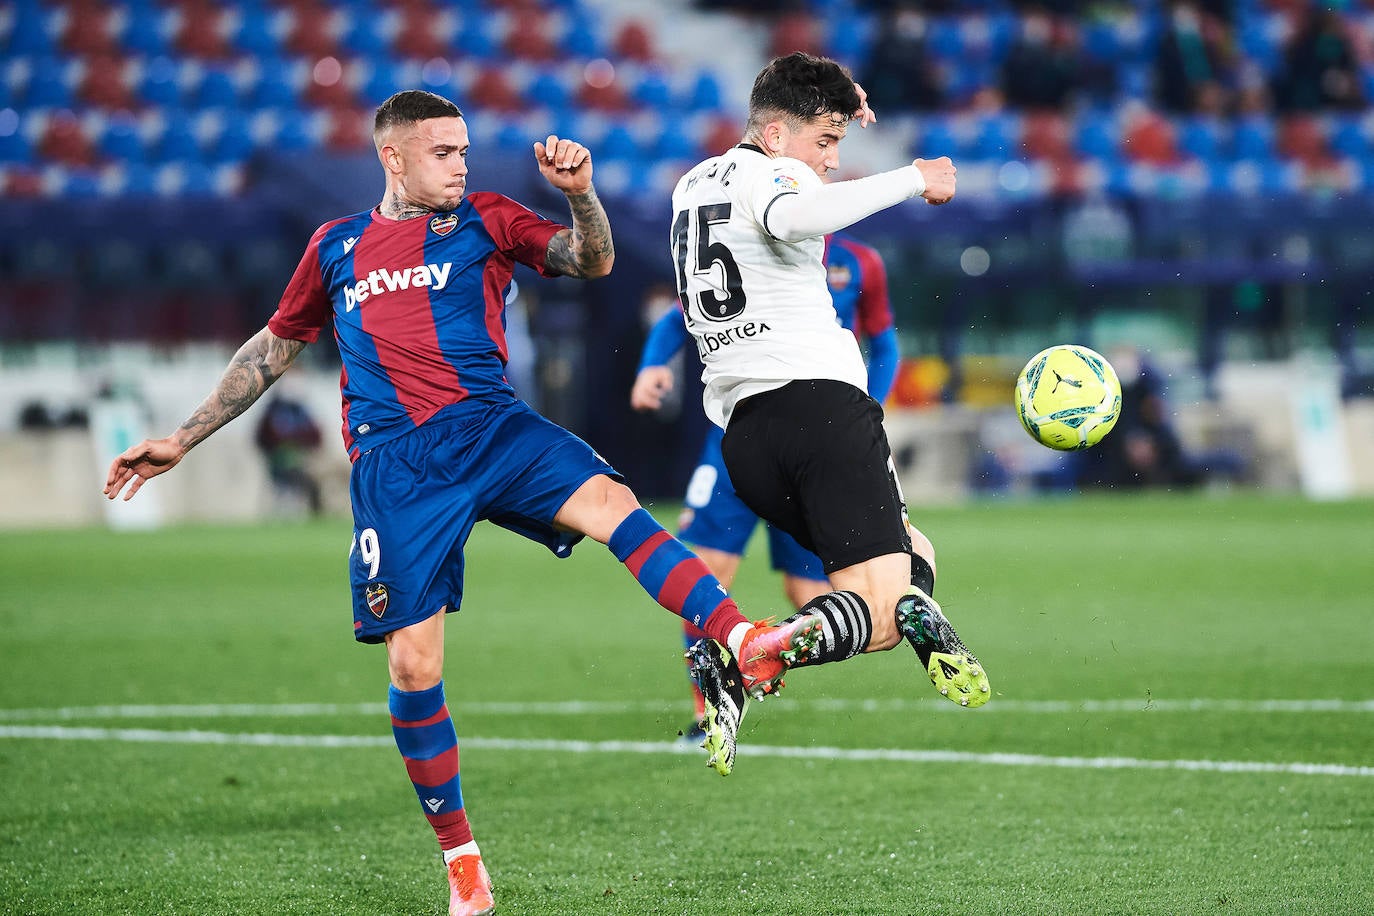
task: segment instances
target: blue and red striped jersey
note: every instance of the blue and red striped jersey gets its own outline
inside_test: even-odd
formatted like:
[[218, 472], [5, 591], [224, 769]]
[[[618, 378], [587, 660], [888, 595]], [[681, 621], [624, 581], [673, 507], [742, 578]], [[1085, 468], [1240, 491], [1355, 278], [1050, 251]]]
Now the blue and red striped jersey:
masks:
[[497, 193], [473, 192], [454, 211], [402, 221], [387, 219], [374, 209], [324, 224], [314, 234], [267, 327], [279, 337], [313, 342], [331, 319], [342, 362], [341, 383], [344, 444], [352, 458], [423, 424], [445, 406], [467, 399], [514, 399], [514, 391], [506, 380], [505, 300], [517, 261], [551, 277], [544, 260], [550, 238], [564, 227]]
[[863, 338], [872, 338], [895, 326], [889, 298], [886, 271], [881, 257], [874, 248], [845, 235], [834, 234], [826, 238], [825, 261], [828, 285], [836, 312], [841, 324]]

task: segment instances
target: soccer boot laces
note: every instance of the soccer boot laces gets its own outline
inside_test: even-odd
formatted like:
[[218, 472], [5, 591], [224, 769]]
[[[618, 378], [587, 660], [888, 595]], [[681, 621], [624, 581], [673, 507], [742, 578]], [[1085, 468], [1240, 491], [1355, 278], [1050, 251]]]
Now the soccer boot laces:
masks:
[[695, 643], [685, 652], [690, 674], [701, 692], [704, 702], [704, 712], [700, 721], [702, 736], [700, 744], [708, 753], [707, 763], [724, 777], [732, 771], [737, 745], [737, 735], [748, 705], [748, 699], [739, 669], [729, 652], [713, 640], [704, 637]]
[[451, 889], [449, 916], [484, 916], [494, 913], [495, 909], [490, 877], [479, 855], [461, 855], [448, 864], [448, 877]]
[[806, 614], [777, 626], [771, 625], [769, 621], [756, 621], [744, 636], [737, 661], [746, 691], [751, 698], [761, 700], [767, 695], [774, 694], [784, 686], [782, 679], [788, 668], [800, 661], [807, 659], [815, 649], [822, 635], [822, 618], [815, 614]]
[[985, 671], [977, 659], [964, 645], [936, 602], [918, 587], [912, 586], [896, 606], [896, 620], [898, 629], [911, 645], [939, 693], [964, 707], [979, 707], [990, 699], [990, 684]]

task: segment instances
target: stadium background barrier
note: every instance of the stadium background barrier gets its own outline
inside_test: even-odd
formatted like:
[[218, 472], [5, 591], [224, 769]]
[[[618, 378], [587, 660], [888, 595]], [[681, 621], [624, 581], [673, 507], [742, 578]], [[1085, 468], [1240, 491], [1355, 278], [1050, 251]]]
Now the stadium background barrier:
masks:
[[[266, 398], [189, 455], [175, 473], [154, 481], [130, 504], [109, 504], [99, 494], [108, 462], [116, 451], [145, 434], [170, 432], [194, 406], [189, 399], [212, 386], [223, 366], [213, 349], [141, 370], [138, 386], [112, 385], [106, 397], [87, 399], [82, 392], [90, 382], [65, 369], [0, 370], [0, 389], [16, 395], [11, 407], [37, 390], [87, 408], [88, 425], [17, 429], [12, 412], [0, 424], [0, 528], [68, 527], [102, 523], [130, 528], [181, 522], [244, 522], [274, 517], [278, 512], [253, 435]], [[1329, 398], [1325, 415], [1305, 395], [1313, 367], [1305, 358], [1294, 361], [1223, 369], [1218, 400], [1179, 405], [1175, 416], [1184, 443], [1193, 450], [1224, 446], [1247, 449], [1249, 462], [1246, 480], [1215, 483], [1305, 493], [1317, 498], [1374, 494], [1374, 400]], [[1006, 459], [1016, 476], [1009, 493], [1030, 492], [1029, 475], [1053, 467], [1063, 456], [1036, 445], [1017, 426], [1009, 405], [981, 407], [942, 403], [924, 408], [889, 408], [888, 428], [903, 488], [912, 507], [958, 502], [976, 497], [976, 470], [980, 457], [994, 451]], [[311, 470], [321, 482], [328, 514], [346, 513], [348, 461], [339, 441], [337, 376], [327, 370], [307, 368], [281, 380], [313, 413], [324, 432], [324, 445], [311, 457]], [[110, 409], [121, 414], [125, 428], [112, 432], [99, 419]], [[1304, 455], [1300, 434], [1315, 438], [1319, 447]], [[677, 499], [684, 480], [664, 498]]]

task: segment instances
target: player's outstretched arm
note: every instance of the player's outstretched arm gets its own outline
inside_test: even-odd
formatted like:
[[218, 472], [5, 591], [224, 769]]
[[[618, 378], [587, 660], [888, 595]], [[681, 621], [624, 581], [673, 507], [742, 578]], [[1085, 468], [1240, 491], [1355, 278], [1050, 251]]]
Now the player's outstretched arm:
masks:
[[541, 174], [551, 185], [564, 193], [570, 204], [572, 227], [557, 234], [550, 240], [546, 255], [546, 267], [567, 276], [588, 279], [603, 277], [610, 272], [614, 259], [614, 247], [608, 218], [592, 184], [593, 166], [590, 151], [575, 141], [551, 135], [544, 141], [534, 143], [535, 156]]
[[831, 182], [778, 196], [767, 211], [764, 224], [767, 231], [778, 240], [794, 242], [839, 231], [881, 210], [918, 196], [933, 204], [944, 204], [954, 196], [956, 169], [947, 156], [932, 160], [915, 159], [909, 166], [856, 179]]
[[251, 406], [291, 364], [307, 344], [303, 341], [279, 337], [264, 328], [240, 348], [230, 362], [216, 387], [191, 416], [170, 437], [146, 440], [128, 449], [112, 462], [104, 489], [106, 497], [113, 500], [128, 485], [123, 498], [127, 501], [139, 490], [145, 481], [174, 468], [190, 449]]

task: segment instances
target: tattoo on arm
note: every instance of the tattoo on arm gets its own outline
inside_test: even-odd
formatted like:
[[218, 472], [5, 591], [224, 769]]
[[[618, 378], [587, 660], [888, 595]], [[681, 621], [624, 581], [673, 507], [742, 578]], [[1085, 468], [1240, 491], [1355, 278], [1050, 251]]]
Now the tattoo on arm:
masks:
[[546, 266], [551, 270], [570, 277], [583, 278], [604, 276], [609, 271], [614, 258], [614, 246], [608, 218], [593, 188], [585, 192], [568, 196], [572, 218], [572, 229], [561, 231], [550, 240], [546, 254]]
[[307, 345], [304, 341], [278, 337], [265, 327], [241, 347], [231, 360], [215, 389], [186, 421], [180, 426], [175, 435], [188, 449], [245, 411], [275, 382]]

